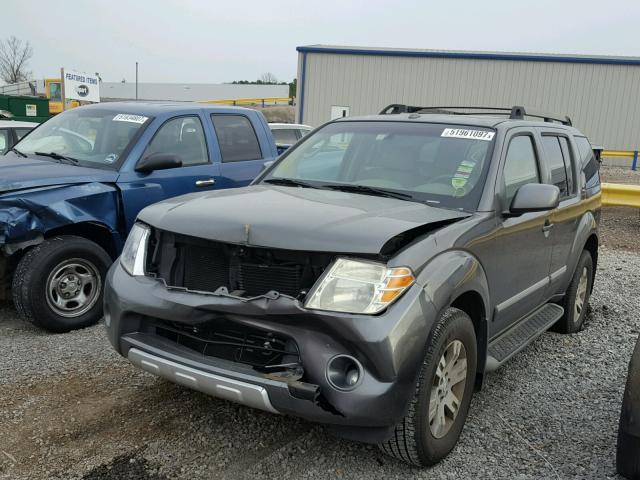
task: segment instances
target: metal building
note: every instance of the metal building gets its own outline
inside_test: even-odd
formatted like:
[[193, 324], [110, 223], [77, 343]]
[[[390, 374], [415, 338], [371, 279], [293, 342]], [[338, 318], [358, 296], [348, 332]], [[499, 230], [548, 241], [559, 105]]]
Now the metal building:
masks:
[[607, 150], [638, 150], [640, 146], [640, 57], [626, 57], [421, 50], [381, 48], [344, 47], [316, 45], [298, 47], [298, 79], [297, 122], [317, 126], [335, 117], [378, 113], [384, 106], [394, 103], [428, 106], [505, 106], [522, 105], [571, 116], [574, 125], [590, 137], [592, 143], [604, 146]]

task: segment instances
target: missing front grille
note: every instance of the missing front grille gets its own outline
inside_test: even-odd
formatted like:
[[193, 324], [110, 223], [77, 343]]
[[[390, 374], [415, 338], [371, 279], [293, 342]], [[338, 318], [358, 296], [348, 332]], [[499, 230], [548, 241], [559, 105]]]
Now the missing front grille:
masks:
[[260, 371], [268, 372], [279, 369], [295, 369], [302, 368], [297, 344], [291, 339], [277, 334], [239, 325], [226, 321], [213, 321], [196, 325], [189, 325], [172, 322], [158, 321], [155, 325], [156, 334], [163, 337], [204, 356], [219, 358], [252, 366]]

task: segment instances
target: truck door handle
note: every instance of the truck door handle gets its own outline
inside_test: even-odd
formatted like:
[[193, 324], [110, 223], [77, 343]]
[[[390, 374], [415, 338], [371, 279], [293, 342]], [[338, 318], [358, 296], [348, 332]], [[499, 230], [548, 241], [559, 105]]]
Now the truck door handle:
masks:
[[555, 225], [548, 220], [545, 220], [542, 230], [543, 232], [547, 232], [551, 230], [554, 226]]
[[201, 180], [196, 180], [195, 185], [197, 187], [202, 187], [213, 186], [215, 183], [215, 179], [211, 178], [207, 179]]

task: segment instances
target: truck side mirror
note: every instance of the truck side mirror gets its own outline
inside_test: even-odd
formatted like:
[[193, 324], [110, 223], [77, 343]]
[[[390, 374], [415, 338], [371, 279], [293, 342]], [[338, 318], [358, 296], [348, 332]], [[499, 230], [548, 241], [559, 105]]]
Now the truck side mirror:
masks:
[[525, 213], [546, 211], [554, 209], [559, 205], [559, 196], [560, 192], [558, 187], [554, 185], [541, 184], [537, 183], [530, 183], [522, 186], [518, 189], [512, 201], [509, 210], [509, 214], [518, 215]]
[[182, 160], [177, 155], [160, 153], [154, 153], [140, 160], [136, 166], [135, 171], [142, 173], [147, 173], [158, 170], [177, 168], [182, 166]]

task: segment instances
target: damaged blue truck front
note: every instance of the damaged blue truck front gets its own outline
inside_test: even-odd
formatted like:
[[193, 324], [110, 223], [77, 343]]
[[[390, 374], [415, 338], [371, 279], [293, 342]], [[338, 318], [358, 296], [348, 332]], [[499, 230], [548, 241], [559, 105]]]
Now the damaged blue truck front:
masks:
[[87, 106], [62, 113], [31, 132], [0, 160], [0, 300], [11, 298], [21, 317], [51, 331], [62, 332], [96, 323], [102, 316], [102, 294], [106, 271], [121, 251], [124, 241], [140, 210], [151, 203], [186, 193], [247, 185], [278, 153], [265, 119], [259, 112], [238, 108], [197, 105], [137, 103], [128, 102]]

